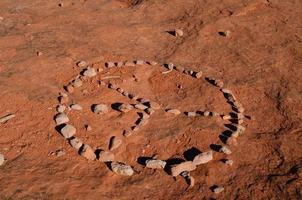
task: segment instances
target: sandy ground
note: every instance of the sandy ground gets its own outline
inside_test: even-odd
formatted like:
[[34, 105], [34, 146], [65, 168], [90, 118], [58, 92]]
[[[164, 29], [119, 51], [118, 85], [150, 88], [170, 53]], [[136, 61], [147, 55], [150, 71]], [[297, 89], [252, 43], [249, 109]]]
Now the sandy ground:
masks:
[[[171, 0], [167, 1], [155, 0], [118, 1], [114, 0], [66, 0], [62, 1], [28, 0], [0, 0], [0, 116], [15, 112], [16, 117], [0, 126], [0, 151], [7, 160], [0, 168], [0, 199], [7, 199], [162, 199], [302, 199], [302, 105], [302, 22], [302, 0]], [[235, 161], [233, 166], [227, 166], [220, 161], [223, 155], [215, 154], [214, 161], [199, 167], [191, 173], [195, 180], [195, 186], [190, 189], [182, 177], [174, 179], [164, 171], [147, 169], [137, 163], [137, 157], [157, 155], [162, 159], [184, 158], [183, 152], [193, 147], [204, 150], [219, 140], [218, 136], [223, 130], [223, 121], [218, 119], [173, 117], [159, 111], [140, 132], [127, 140], [121, 147], [115, 151], [117, 158], [132, 165], [137, 172], [133, 177], [121, 177], [111, 172], [105, 164], [95, 161], [88, 161], [78, 155], [55, 129], [54, 117], [58, 93], [63, 90], [62, 86], [72, 79], [80, 70], [75, 64], [81, 59], [102, 68], [105, 61], [125, 60], [137, 58], [177, 63], [221, 79], [236, 95], [253, 119], [245, 121], [246, 131], [232, 148], [233, 153], [228, 157]], [[174, 72], [165, 75], [161, 74], [164, 69], [145, 67], [114, 70], [110, 73], [123, 77], [118, 82], [126, 88], [136, 91], [158, 102], [164, 107], [170, 106], [184, 109], [212, 109], [222, 112], [231, 112], [222, 95], [213, 87], [202, 80], [198, 81]], [[120, 134], [122, 128], [134, 122], [137, 117], [134, 112], [126, 116], [114, 111], [103, 117], [96, 117], [90, 110], [90, 104], [102, 102], [109, 104], [128, 101], [124, 97], [105, 89], [97, 89], [95, 79], [73, 94], [73, 99], [84, 107], [83, 112], [73, 112], [70, 117], [77, 129], [80, 137], [94, 148], [100, 146], [106, 147], [111, 136]], [[184, 32], [184, 37], [174, 37], [166, 32], [180, 27]], [[219, 194], [214, 194], [209, 188], [215, 184], [224, 186], [225, 190]], [[62, 156], [52, 155], [60, 148], [66, 153]], [[87, 132], [83, 126], [88, 123], [93, 131]], [[133, 75], [138, 79], [134, 82]]]

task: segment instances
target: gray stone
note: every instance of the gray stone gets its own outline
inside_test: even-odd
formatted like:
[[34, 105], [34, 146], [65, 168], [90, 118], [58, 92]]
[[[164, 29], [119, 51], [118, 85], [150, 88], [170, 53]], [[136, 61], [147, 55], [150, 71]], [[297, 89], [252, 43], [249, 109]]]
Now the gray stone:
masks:
[[132, 176], [134, 173], [134, 171], [131, 166], [127, 165], [123, 163], [117, 162], [113, 162], [112, 161], [111, 166], [112, 171], [119, 175], [126, 176]]
[[76, 128], [74, 126], [67, 124], [60, 130], [62, 131], [60, 131], [63, 136], [67, 139], [70, 138], [75, 135], [76, 131]]
[[164, 169], [166, 165], [166, 162], [161, 160], [150, 159], [146, 161], [146, 166], [147, 168], [158, 169]]

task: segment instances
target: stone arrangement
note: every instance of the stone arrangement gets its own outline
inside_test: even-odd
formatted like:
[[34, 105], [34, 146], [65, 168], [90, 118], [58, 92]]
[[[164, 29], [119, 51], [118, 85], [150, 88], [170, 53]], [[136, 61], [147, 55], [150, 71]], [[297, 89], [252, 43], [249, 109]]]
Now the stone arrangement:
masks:
[[[163, 73], [167, 73], [174, 70], [197, 79], [202, 78], [203, 74], [200, 70], [199, 72], [169, 63], [160, 64], [155, 61], [150, 61], [137, 60], [133, 61], [109, 62], [105, 63], [104, 69], [100, 68], [96, 69], [90, 66], [84, 60], [77, 63], [78, 66], [85, 69], [77, 76], [64, 86], [65, 92], [60, 92], [58, 98], [57, 113], [54, 117], [57, 129], [73, 148], [78, 151], [80, 155], [89, 160], [98, 160], [105, 163], [108, 163], [113, 173], [124, 176], [131, 176], [136, 173], [131, 166], [119, 161], [115, 160], [115, 156], [112, 150], [119, 148], [124, 141], [122, 137], [129, 137], [135, 132], [139, 131], [141, 127], [147, 124], [153, 113], [160, 109], [164, 110], [167, 113], [174, 115], [184, 114], [188, 117], [219, 117], [225, 120], [231, 121], [230, 130], [231, 134], [226, 135], [222, 134], [221, 137], [225, 138], [225, 143], [218, 145], [217, 151], [226, 155], [226, 156], [232, 153], [230, 146], [236, 141], [237, 137], [244, 133], [245, 128], [242, 124], [247, 116], [244, 115], [244, 109], [241, 103], [239, 103], [232, 91], [224, 87], [224, 83], [220, 80], [210, 77], [205, 77], [205, 80], [220, 90], [234, 111], [232, 114], [227, 115], [208, 110], [184, 112], [176, 108], [163, 109], [157, 102], [144, 98], [138, 94], [132, 93], [109, 81], [99, 80], [99, 86], [106, 87], [136, 102], [132, 104], [125, 103], [118, 106], [117, 111], [125, 113], [135, 109], [138, 113], [139, 117], [135, 123], [129, 129], [125, 129], [119, 137], [113, 135], [108, 142], [109, 151], [104, 151], [98, 152], [89, 145], [82, 142], [80, 138], [76, 137], [76, 128], [71, 124], [69, 119], [65, 112], [68, 109], [79, 111], [83, 110], [82, 105], [73, 103], [69, 106], [70, 101], [68, 93], [73, 93], [76, 89], [81, 87], [87, 79], [94, 77], [110, 68], [131, 67], [135, 67], [141, 65], [160, 66], [168, 69]], [[195, 156], [192, 161], [185, 161], [175, 165], [169, 166], [166, 161], [155, 158], [149, 159], [145, 161], [145, 167], [150, 169], [161, 170], [167, 169], [173, 177], [182, 176], [186, 180], [190, 187], [194, 186], [195, 180], [189, 173], [194, 170], [200, 165], [206, 164], [212, 160], [214, 151], [210, 149]], [[109, 112], [109, 107], [105, 104], [96, 104], [91, 107], [93, 112], [97, 115], [104, 115]], [[225, 189], [221, 186], [216, 186], [212, 191], [215, 193], [220, 193]], [[234, 160], [226, 159], [223, 162], [227, 165], [231, 166]], [[89, 125], [85, 125], [86, 129], [92, 130]], [[178, 30], [177, 35], [183, 35]]]

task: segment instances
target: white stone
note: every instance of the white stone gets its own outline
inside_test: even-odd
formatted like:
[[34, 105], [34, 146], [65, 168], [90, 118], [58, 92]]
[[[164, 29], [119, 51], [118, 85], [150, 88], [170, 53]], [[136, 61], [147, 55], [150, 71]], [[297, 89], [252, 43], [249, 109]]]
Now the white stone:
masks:
[[5, 158], [3, 154], [0, 154], [0, 166], [2, 166], [4, 164], [5, 160]]
[[93, 108], [93, 112], [97, 114], [102, 114], [110, 112], [109, 111], [109, 109], [107, 105], [105, 104], [96, 104], [98, 105], [94, 105]]
[[89, 145], [85, 144], [84, 145], [81, 150], [80, 155], [84, 157], [89, 160], [95, 160], [96, 158], [96, 156], [93, 150]]
[[135, 104], [134, 108], [135, 107], [137, 109], [144, 110], [148, 108], [147, 106], [141, 103], [139, 104]]
[[147, 168], [158, 169], [164, 169], [166, 165], [166, 162], [161, 160], [150, 159], [146, 161], [146, 166]]
[[97, 75], [97, 73], [95, 69], [90, 67], [87, 67], [85, 71], [84, 70], [83, 75], [89, 77], [93, 77]]
[[181, 114], [181, 111], [177, 109], [167, 109], [166, 112], [172, 114], [177, 115]]
[[137, 60], [136, 63], [136, 65], [143, 65], [144, 63], [144, 61], [142, 60]]
[[69, 119], [67, 115], [63, 113], [60, 113], [55, 116], [55, 120], [57, 125], [63, 124], [69, 122]]
[[123, 163], [117, 162], [113, 162], [112, 161], [111, 166], [112, 171], [119, 175], [126, 176], [132, 176], [134, 173], [134, 171], [131, 166], [127, 165]]
[[224, 146], [222, 146], [219, 151], [223, 153], [228, 154], [228, 155], [232, 153], [232, 152], [228, 147]]
[[192, 171], [196, 169], [196, 165], [191, 161], [187, 161], [183, 162], [179, 164], [175, 165], [171, 168], [171, 173], [173, 177], [174, 175], [174, 177], [179, 175], [180, 174], [185, 171]]
[[75, 138], [71, 138], [69, 141], [70, 145], [76, 149], [78, 150], [82, 147], [83, 143], [79, 138], [73, 137]]
[[74, 86], [76, 88], [81, 87], [83, 85], [83, 81], [81, 79], [77, 78], [76, 79], [72, 81], [72, 86]]
[[71, 109], [80, 111], [83, 110], [82, 106], [81, 106], [78, 104], [72, 104], [70, 107]]
[[63, 136], [67, 139], [70, 138], [75, 135], [76, 131], [76, 128], [74, 126], [67, 124], [60, 130], [62, 131], [60, 131]]
[[64, 105], [58, 105], [56, 108], [57, 112], [62, 113], [66, 110], [66, 106]]
[[183, 31], [180, 29], [175, 29], [175, 36], [181, 36], [179, 37], [183, 36]]
[[224, 191], [224, 188], [221, 186], [214, 188], [213, 191], [215, 194], [222, 193], [220, 192]]
[[123, 142], [122, 139], [121, 139], [117, 137], [114, 136], [110, 138], [109, 149], [110, 151], [118, 148], [122, 143]]
[[133, 109], [133, 106], [131, 104], [125, 103], [127, 104], [121, 104], [118, 108], [119, 111], [126, 113]]
[[86, 67], [87, 66], [87, 62], [85, 61], [79, 61], [77, 64], [78, 67]]
[[193, 162], [196, 165], [204, 164], [207, 163], [213, 159], [213, 151], [207, 151], [209, 152], [204, 152], [194, 157]]

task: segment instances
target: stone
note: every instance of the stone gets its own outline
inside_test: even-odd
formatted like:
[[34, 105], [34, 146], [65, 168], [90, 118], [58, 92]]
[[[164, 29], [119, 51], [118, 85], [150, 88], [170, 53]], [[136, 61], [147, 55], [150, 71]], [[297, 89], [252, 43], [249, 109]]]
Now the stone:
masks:
[[126, 91], [123, 91], [122, 94], [124, 96], [128, 96], [130, 94]]
[[64, 104], [68, 103], [69, 99], [68, 96], [59, 96], [58, 99], [60, 104]]
[[185, 70], [185, 68], [181, 66], [174, 66], [174, 69], [179, 72], [183, 73]]
[[209, 152], [204, 152], [194, 157], [193, 162], [196, 165], [204, 164], [209, 162], [209, 161], [213, 160], [213, 151], [207, 151]]
[[62, 113], [66, 110], [66, 106], [64, 105], [58, 105], [56, 108], [57, 112]]
[[166, 112], [172, 114], [177, 115], [181, 114], [181, 111], [177, 109], [166, 109]]
[[187, 161], [183, 162], [179, 164], [175, 165], [171, 168], [171, 173], [173, 177], [174, 175], [174, 177], [179, 175], [180, 174], [185, 171], [192, 171], [196, 169], [196, 165], [191, 161]]
[[233, 95], [233, 92], [231, 90], [224, 88], [222, 88], [221, 91], [226, 94], [230, 94]]
[[154, 66], [158, 64], [156, 61], [151, 61], [149, 62], [151, 66]]
[[196, 112], [187, 112], [187, 116], [190, 117], [195, 117], [196, 116]]
[[74, 91], [74, 87], [70, 84], [68, 84], [68, 85], [64, 87], [67, 92], [69, 93], [73, 93]]
[[149, 107], [141, 103], [139, 104], [135, 104], [134, 106], [135, 108], [140, 110], [144, 110], [148, 108]]
[[65, 155], [65, 151], [62, 149], [60, 149], [55, 152], [55, 153], [57, 157], [59, 157]]
[[79, 138], [73, 137], [70, 139], [69, 140], [69, 144], [74, 148], [78, 150], [82, 147], [83, 143]]
[[229, 120], [233, 118], [229, 115], [223, 115], [222, 118], [224, 120]]
[[210, 114], [210, 112], [208, 111], [204, 111], [203, 114], [204, 116], [208, 117]]
[[222, 186], [218, 186], [214, 188], [213, 191], [215, 194], [218, 194], [222, 192], [223, 190], [224, 192], [224, 188]]
[[81, 106], [78, 104], [72, 104], [70, 107], [71, 109], [79, 111], [83, 110], [82, 106]]
[[119, 137], [112, 136], [110, 139], [109, 146], [109, 150], [111, 151], [118, 148], [122, 143], [123, 142], [122, 139], [118, 138]]
[[132, 61], [126, 61], [125, 64], [125, 66], [134, 67], [135, 65], [136, 64]]
[[0, 118], [0, 123], [4, 123], [15, 117], [15, 115], [13, 114], [9, 114]]
[[82, 86], [83, 85], [83, 81], [81, 79], [77, 78], [76, 79], [72, 81], [72, 86], [76, 88], [78, 88]]
[[215, 85], [220, 88], [222, 88], [224, 85], [223, 81], [222, 81], [218, 79], [218, 80], [215, 81]]
[[148, 115], [152, 115], [155, 111], [155, 110], [151, 108], [147, 108], [145, 111]]
[[132, 135], [133, 132], [128, 130], [124, 130], [123, 133], [124, 138], [125, 137], [130, 137], [128, 136]]
[[55, 116], [55, 121], [57, 125], [63, 124], [69, 122], [69, 120], [68, 116], [64, 113], [60, 113]]
[[77, 66], [83, 68], [81, 67], [86, 67], [88, 65], [86, 61], [79, 61], [78, 63], [77, 61]]
[[115, 157], [115, 156], [112, 152], [108, 151], [101, 151], [99, 154], [99, 158], [97, 159], [101, 162], [110, 162], [114, 161]]
[[164, 169], [166, 165], [166, 162], [161, 160], [150, 159], [146, 161], [146, 166], [147, 168], [156, 169]]
[[134, 171], [131, 166], [125, 164], [120, 162], [113, 162], [112, 161], [111, 166], [112, 171], [119, 175], [126, 176], [132, 176], [134, 173]]
[[122, 105], [118, 106], [118, 110], [122, 112], [126, 113], [132, 110], [133, 108], [134, 107], [130, 104], [126, 103], [124, 104], [120, 104]]
[[219, 151], [219, 152], [224, 153], [228, 155], [232, 153], [232, 152], [228, 147], [224, 146], [222, 146]]
[[121, 88], [117, 88], [116, 90], [120, 93], [123, 93], [125, 91]]
[[114, 62], [108, 62], [106, 64], [105, 62], [105, 66], [108, 68], [111, 68], [115, 66]]
[[89, 125], [85, 125], [85, 127], [87, 131], [91, 131], [92, 129], [93, 128]]
[[175, 36], [178, 36], [182, 37], [184, 33], [183, 32], [181, 29], [175, 29]]
[[200, 72], [196, 72], [194, 73], [194, 77], [198, 79], [202, 77], [203, 73], [202, 71], [198, 71]]
[[122, 62], [117, 62], [116, 65], [117, 67], [121, 67], [125, 64]]
[[80, 155], [84, 157], [89, 160], [95, 160], [96, 158], [96, 156], [93, 149], [89, 146], [90, 145], [85, 144], [81, 147], [81, 150]]
[[233, 160], [227, 159], [223, 162], [226, 164], [232, 166], [233, 164]]
[[155, 110], [157, 110], [161, 108], [160, 104], [157, 103], [153, 101], [151, 101], [147, 104], [149, 104], [149, 107]]
[[167, 66], [168, 69], [171, 70], [174, 68], [174, 64], [172, 63], [168, 63]]
[[109, 83], [108, 88], [116, 90], [118, 88], [116, 84], [112, 83]]
[[89, 77], [93, 77], [97, 75], [97, 73], [95, 69], [90, 67], [88, 67], [84, 70], [83, 75]]
[[143, 65], [144, 63], [144, 61], [142, 60], [137, 60], [135, 61], [136, 65]]
[[74, 126], [67, 124], [61, 129], [60, 133], [61, 131], [61, 133], [64, 137], [65, 138], [67, 139], [70, 138], [75, 135], [76, 131], [76, 128]]
[[4, 155], [2, 154], [0, 154], [0, 166], [4, 165], [5, 159]]
[[133, 94], [129, 93], [128, 96], [130, 99], [137, 100], [138, 99], [138, 95]]
[[96, 104], [98, 105], [94, 105], [93, 108], [93, 112], [97, 114], [104, 114], [109, 112], [109, 109], [107, 105], [105, 104]]

